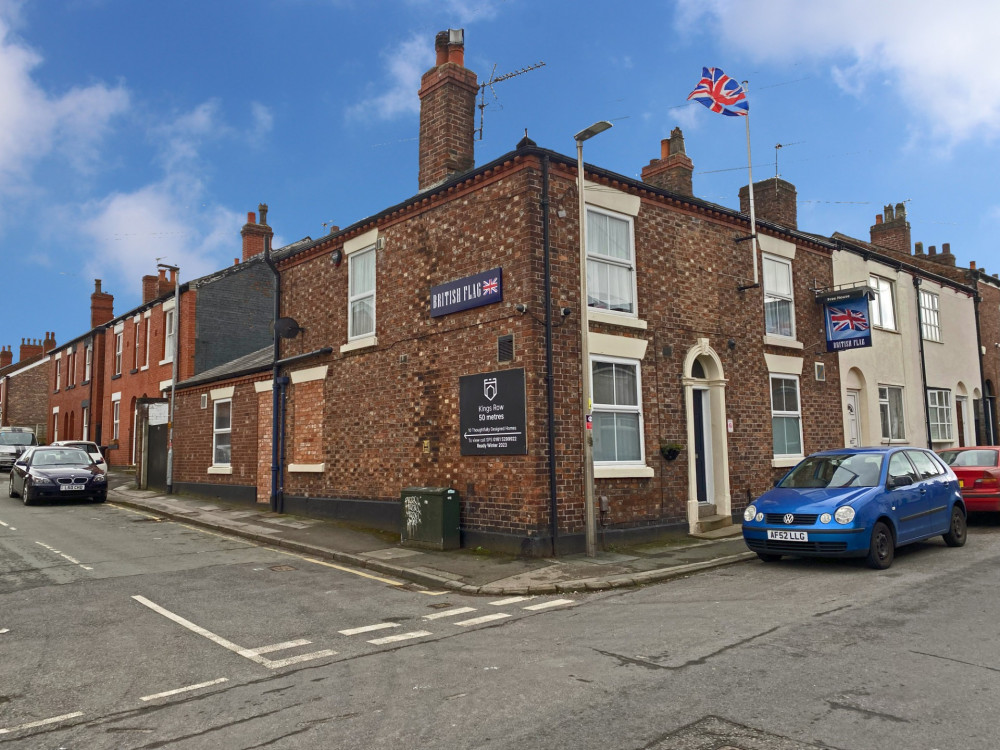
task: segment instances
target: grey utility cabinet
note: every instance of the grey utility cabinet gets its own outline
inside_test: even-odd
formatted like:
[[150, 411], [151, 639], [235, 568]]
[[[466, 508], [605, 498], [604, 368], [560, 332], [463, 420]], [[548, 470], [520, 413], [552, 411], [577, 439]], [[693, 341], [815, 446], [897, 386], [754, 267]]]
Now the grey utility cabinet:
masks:
[[456, 490], [444, 487], [408, 487], [401, 490], [401, 542], [406, 545], [441, 550], [456, 549], [460, 547], [460, 499]]

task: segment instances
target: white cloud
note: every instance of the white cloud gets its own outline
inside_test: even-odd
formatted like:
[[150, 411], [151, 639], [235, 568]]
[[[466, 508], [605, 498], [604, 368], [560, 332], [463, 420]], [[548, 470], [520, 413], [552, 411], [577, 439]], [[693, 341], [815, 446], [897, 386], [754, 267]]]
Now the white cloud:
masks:
[[943, 7], [933, 0], [828, 0], [818, 3], [795, 0], [759, 0], [751, 4], [730, 0], [679, 0], [678, 25], [688, 32], [706, 31], [705, 17], [713, 22], [707, 32], [717, 37], [720, 48], [737, 50], [756, 60], [784, 63], [811, 60], [831, 65], [831, 78], [846, 92], [856, 97], [868, 93], [873, 84], [880, 86], [877, 96], [893, 96], [908, 105], [931, 133], [957, 142], [975, 136], [996, 137], [1000, 132], [1000, 101], [990, 94], [1000, 86], [1000, 67], [995, 64], [996, 21], [1000, 20], [1000, 7], [992, 0], [966, 0]]
[[495, 19], [499, 11], [499, 7], [506, 0], [410, 0], [411, 4], [421, 8], [430, 8], [443, 18], [454, 21], [456, 26], [461, 26], [479, 21], [486, 21]]
[[42, 159], [54, 153], [61, 154], [75, 169], [86, 170], [96, 164], [99, 144], [109, 131], [112, 122], [129, 108], [129, 92], [121, 85], [112, 87], [102, 83], [72, 89], [60, 96], [51, 95], [42, 90], [31, 77], [32, 71], [43, 61], [41, 56], [15, 37], [10, 20], [19, 8], [19, 4], [0, 4], [0, 100], [3, 104], [0, 108], [0, 193], [25, 192], [32, 166]]
[[415, 114], [419, 112], [419, 99], [417, 95], [422, 74], [433, 65], [435, 57], [433, 46], [429, 44], [426, 35], [415, 34], [389, 52], [383, 53], [388, 80], [383, 93], [369, 98], [350, 107], [347, 111], [347, 119], [362, 120], [373, 116], [381, 119], [391, 119], [400, 115]]

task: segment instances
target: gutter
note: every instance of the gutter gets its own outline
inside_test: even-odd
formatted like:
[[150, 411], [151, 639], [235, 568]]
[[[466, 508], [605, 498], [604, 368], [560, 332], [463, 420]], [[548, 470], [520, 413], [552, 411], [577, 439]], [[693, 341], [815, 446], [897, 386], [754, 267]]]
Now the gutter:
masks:
[[[274, 281], [273, 342], [272, 391], [272, 425], [271, 429], [272, 445], [270, 508], [272, 512], [280, 512], [279, 508], [283, 503], [283, 497], [279, 497], [279, 477], [282, 472], [279, 449], [279, 405], [280, 339], [275, 325], [280, 316], [281, 287], [280, 275], [272, 257], [270, 237], [265, 235], [265, 242], [264, 261], [274, 275]], [[281, 387], [280, 396], [284, 395], [283, 387]]]
[[546, 361], [547, 421], [547, 431], [549, 462], [550, 526], [551, 550], [553, 557], [557, 555], [558, 515], [555, 422], [554, 413], [555, 408], [554, 387], [553, 352], [552, 296], [551, 281], [551, 249], [549, 225], [550, 212], [549, 191], [549, 155], [544, 155], [542, 159], [542, 213], [544, 268]]
[[914, 276], [912, 280], [916, 295], [916, 300], [917, 320], [918, 326], [917, 330], [919, 346], [920, 364], [922, 389], [927, 443], [927, 448], [933, 450], [933, 446], [927, 387], [924, 341], [922, 327], [922, 313], [920, 297], [920, 288], [922, 280], [918, 277]]

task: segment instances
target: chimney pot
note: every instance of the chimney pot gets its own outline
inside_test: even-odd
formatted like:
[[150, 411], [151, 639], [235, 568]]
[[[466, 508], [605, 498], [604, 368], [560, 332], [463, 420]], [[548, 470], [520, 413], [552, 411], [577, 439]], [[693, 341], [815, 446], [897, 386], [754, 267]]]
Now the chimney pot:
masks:
[[877, 215], [875, 221], [876, 225], [880, 225], [883, 223], [883, 219], [882, 215]]
[[916, 242], [914, 246], [914, 254], [918, 256], [924, 255], [924, 247], [922, 242]]
[[265, 203], [259, 203], [258, 208], [259, 213], [260, 217], [260, 224], [267, 226], [267, 219], [268, 205]]
[[936, 256], [937, 252], [936, 246], [931, 245], [933, 246], [929, 246], [928, 250], [928, 254], [932, 256]]
[[972, 260], [971, 262], [970, 260], [970, 269], [972, 270], [976, 270], [977, 266], [976, 261]]
[[951, 254], [950, 245], [950, 243], [943, 243], [942, 246], [942, 253], [947, 254]]
[[256, 216], [254, 212], [250, 211], [247, 214], [247, 223], [250, 224], [256, 224]]

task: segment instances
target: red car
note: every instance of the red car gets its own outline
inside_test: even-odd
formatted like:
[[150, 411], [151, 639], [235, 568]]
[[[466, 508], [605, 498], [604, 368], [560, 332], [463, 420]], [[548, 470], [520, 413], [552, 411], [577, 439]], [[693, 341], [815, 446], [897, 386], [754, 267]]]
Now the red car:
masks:
[[1000, 447], [991, 446], [971, 447], [941, 450], [937, 453], [950, 467], [958, 477], [963, 498], [969, 511], [1000, 511]]

